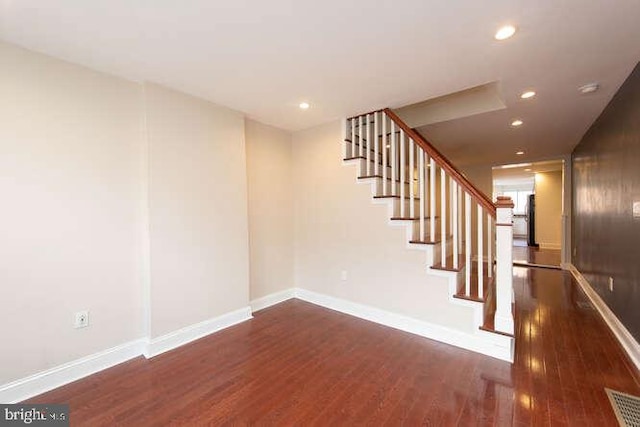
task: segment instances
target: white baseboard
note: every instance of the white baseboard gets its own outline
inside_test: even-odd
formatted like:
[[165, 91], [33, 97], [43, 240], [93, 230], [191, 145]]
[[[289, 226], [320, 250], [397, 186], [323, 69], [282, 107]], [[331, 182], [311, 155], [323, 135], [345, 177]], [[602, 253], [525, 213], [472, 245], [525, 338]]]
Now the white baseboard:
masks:
[[513, 362], [513, 338], [482, 331], [478, 331], [477, 335], [467, 333], [422, 321], [398, 314], [372, 307], [298, 288], [295, 293], [297, 298], [317, 305], [390, 327], [445, 343], [510, 362]]
[[296, 292], [295, 288], [290, 288], [274, 293], [270, 294], [260, 298], [255, 299], [250, 301], [250, 305], [252, 312], [256, 312], [263, 309], [267, 308], [295, 297]]
[[587, 296], [589, 298], [622, 346], [628, 355], [631, 361], [635, 364], [636, 368], [640, 370], [640, 345], [626, 328], [615, 315], [587, 280], [573, 264], [568, 264], [568, 268]]
[[126, 361], [142, 355], [147, 339], [138, 339], [73, 361], [0, 386], [0, 403], [16, 403], [51, 390]]
[[191, 325], [149, 341], [144, 351], [145, 358], [151, 358], [218, 331], [245, 321], [252, 318], [251, 311], [251, 307], [247, 306], [242, 308], [202, 322]]
[[206, 321], [183, 328], [179, 330], [151, 340], [143, 338], [108, 349], [58, 366], [12, 382], [0, 386], [0, 403], [16, 403], [46, 392], [142, 355], [148, 358], [155, 356], [228, 327], [252, 318], [251, 308], [247, 306], [243, 308]]
[[150, 358], [195, 340], [252, 318], [251, 311], [257, 311], [292, 298], [297, 298], [330, 309], [380, 324], [473, 351], [507, 361], [513, 361], [513, 342], [511, 338], [480, 331], [475, 335], [440, 326], [376, 308], [298, 288], [291, 288], [252, 301], [251, 305], [209, 320], [192, 325], [151, 340], [141, 339], [120, 345], [1, 386], [0, 387], [0, 403], [16, 403], [98, 372], [141, 355]]

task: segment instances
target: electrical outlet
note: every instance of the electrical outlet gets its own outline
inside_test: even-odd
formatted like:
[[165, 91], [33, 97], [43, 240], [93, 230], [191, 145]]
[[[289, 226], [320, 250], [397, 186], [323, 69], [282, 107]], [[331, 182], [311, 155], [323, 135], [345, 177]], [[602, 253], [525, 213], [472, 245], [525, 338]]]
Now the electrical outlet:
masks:
[[609, 291], [612, 292], [613, 292], [614, 288], [614, 281], [613, 277], [609, 277], [608, 283]]
[[342, 270], [341, 273], [341, 279], [342, 281], [346, 281], [348, 277], [347, 271], [346, 270]]
[[86, 311], [80, 311], [75, 313], [74, 326], [74, 328], [78, 329], [79, 328], [84, 328], [89, 326], [89, 311], [85, 310]]

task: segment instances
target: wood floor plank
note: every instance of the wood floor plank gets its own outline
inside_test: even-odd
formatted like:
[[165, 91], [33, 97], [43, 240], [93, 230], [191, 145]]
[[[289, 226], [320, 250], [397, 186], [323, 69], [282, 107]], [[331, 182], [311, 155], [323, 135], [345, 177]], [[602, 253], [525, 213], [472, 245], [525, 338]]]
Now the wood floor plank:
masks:
[[514, 268], [514, 289], [516, 297], [516, 352], [514, 365], [292, 299], [256, 313], [253, 319], [149, 360], [140, 357], [29, 400], [33, 403], [69, 403], [73, 426], [319, 425], [467, 425], [564, 426], [615, 425], [615, 419], [603, 387], [640, 395], [639, 373], [633, 368], [607, 327], [569, 274], [556, 270]]

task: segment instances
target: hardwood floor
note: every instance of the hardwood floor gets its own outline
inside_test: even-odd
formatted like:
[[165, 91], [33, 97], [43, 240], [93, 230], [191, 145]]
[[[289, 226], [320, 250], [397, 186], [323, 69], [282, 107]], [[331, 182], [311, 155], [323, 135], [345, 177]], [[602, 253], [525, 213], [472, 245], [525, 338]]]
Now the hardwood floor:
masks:
[[542, 266], [546, 266], [560, 268], [561, 262], [561, 251], [553, 249], [544, 249], [537, 247], [531, 247], [527, 246], [526, 242], [521, 239], [514, 239], [513, 256], [513, 262], [518, 265], [527, 266], [528, 264]]
[[43, 403], [62, 402], [71, 404], [71, 426], [256, 425], [401, 425], [594, 426], [617, 426], [603, 387], [640, 395], [638, 375], [601, 319], [568, 273], [555, 270], [515, 268], [516, 316], [516, 360], [514, 365], [295, 300], [291, 300], [257, 313], [254, 319], [150, 360], [138, 358], [30, 400]]

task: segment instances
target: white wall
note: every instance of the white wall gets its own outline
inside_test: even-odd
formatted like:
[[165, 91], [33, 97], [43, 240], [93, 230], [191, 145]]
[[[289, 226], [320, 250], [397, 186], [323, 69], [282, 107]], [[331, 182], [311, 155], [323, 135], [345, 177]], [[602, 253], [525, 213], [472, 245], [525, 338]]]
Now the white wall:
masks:
[[[0, 384], [7, 382], [140, 337], [142, 333], [142, 297], [139, 265], [140, 243], [138, 230], [141, 219], [139, 175], [141, 134], [140, 85], [5, 44], [0, 43], [0, 188], [2, 207], [0, 211], [0, 335], [3, 341], [0, 356]], [[90, 309], [90, 328], [73, 329], [73, 312]]]
[[292, 142], [290, 133], [252, 120], [245, 120], [245, 130], [247, 157], [247, 163], [250, 251], [250, 299], [256, 299], [286, 289], [293, 287], [293, 177]]
[[[405, 228], [388, 226], [387, 205], [373, 205], [369, 186], [356, 184], [357, 166], [342, 166], [341, 127], [339, 121], [293, 134], [293, 155], [295, 230], [295, 286], [323, 294], [370, 306], [472, 333], [471, 310], [448, 303], [448, 289], [445, 279], [427, 275], [425, 252], [407, 249]], [[347, 280], [341, 280], [342, 270], [347, 272]]]
[[[143, 338], [153, 338], [249, 306], [249, 265], [246, 163], [243, 114], [154, 85], [130, 82], [0, 42], [0, 121], [0, 193], [3, 199], [0, 214], [0, 335], [4, 339], [0, 359], [0, 386], [5, 396], [24, 396], [24, 387], [12, 394], [10, 382]], [[38, 390], [93, 367], [78, 362], [51, 382], [43, 380], [29, 390]], [[90, 327], [73, 329], [73, 314], [81, 310], [90, 310]]]
[[561, 249], [562, 235], [562, 191], [563, 187], [562, 178], [562, 171], [554, 171], [552, 172], [540, 172], [535, 174], [535, 208], [536, 206], [535, 221], [536, 241], [541, 248], [556, 249]]
[[213, 318], [249, 305], [249, 272], [246, 167], [244, 132], [244, 119], [242, 114], [178, 92], [148, 84], [145, 89], [147, 132], [149, 144], [149, 184], [151, 295], [151, 338], [157, 337], [183, 327]]

